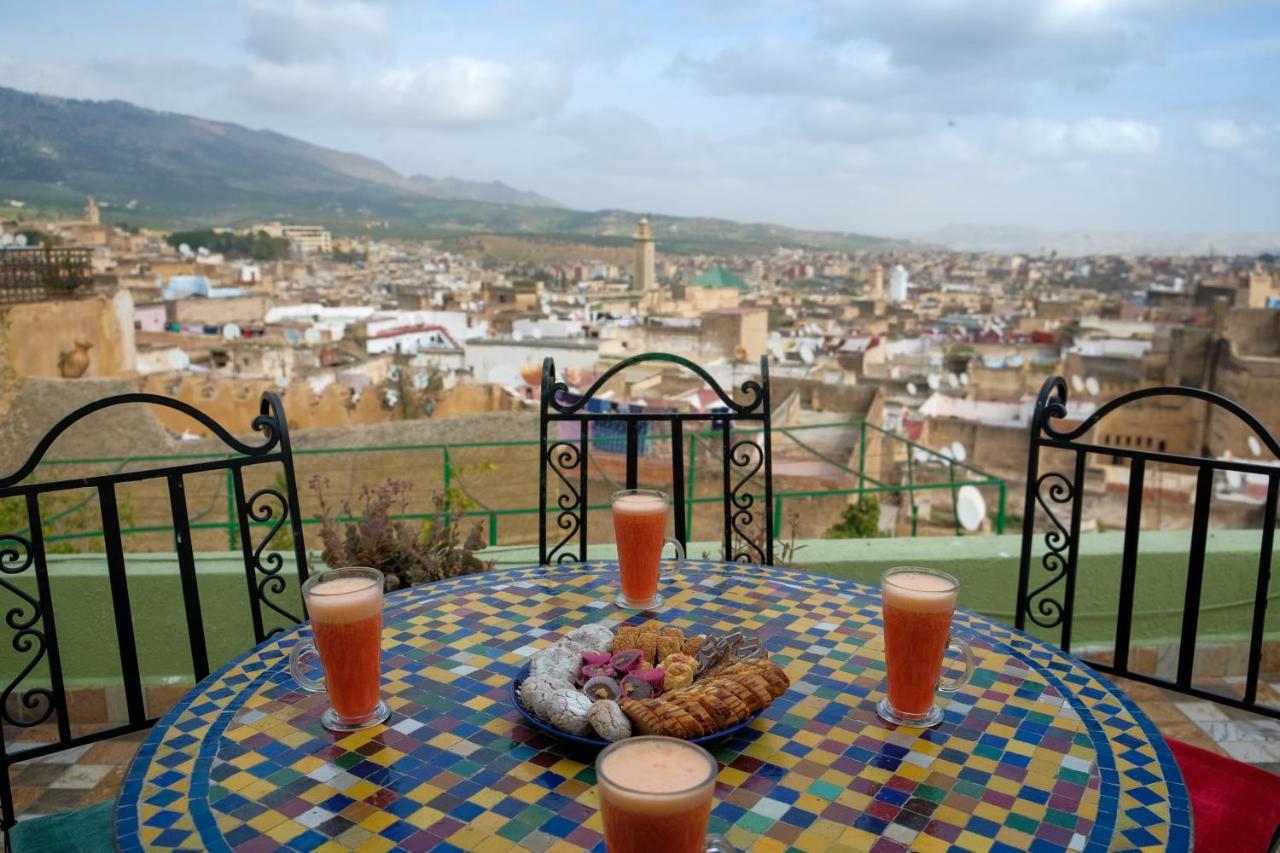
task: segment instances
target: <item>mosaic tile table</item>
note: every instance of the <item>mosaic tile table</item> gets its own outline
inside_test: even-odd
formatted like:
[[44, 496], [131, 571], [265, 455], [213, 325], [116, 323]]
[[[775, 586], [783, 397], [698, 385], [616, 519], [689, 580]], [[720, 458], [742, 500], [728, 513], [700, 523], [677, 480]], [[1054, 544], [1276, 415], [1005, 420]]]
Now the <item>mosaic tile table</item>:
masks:
[[[974, 681], [946, 704], [944, 721], [936, 730], [896, 729], [878, 720], [873, 710], [884, 686], [878, 590], [846, 581], [768, 568], [689, 562], [676, 571], [661, 619], [688, 628], [757, 630], [794, 686], [752, 725], [712, 750], [721, 764], [711, 825], [742, 850], [1025, 850], [1188, 849], [1191, 809], [1177, 766], [1157, 730], [1131, 702], [1078, 662], [1002, 625], [957, 612], [957, 631], [972, 642], [979, 667]], [[318, 723], [325, 698], [296, 690], [284, 667], [297, 632], [267, 643], [209, 677], [163, 719], [139, 752], [120, 797], [115, 827], [121, 849], [296, 850], [331, 849], [603, 849], [592, 757], [525, 726], [508, 700], [508, 683], [527, 655], [578, 624], [625, 618], [612, 604], [617, 567], [598, 565], [516, 569], [448, 581], [389, 595], [384, 632], [384, 695], [394, 711], [388, 725], [352, 734], [331, 734]]]

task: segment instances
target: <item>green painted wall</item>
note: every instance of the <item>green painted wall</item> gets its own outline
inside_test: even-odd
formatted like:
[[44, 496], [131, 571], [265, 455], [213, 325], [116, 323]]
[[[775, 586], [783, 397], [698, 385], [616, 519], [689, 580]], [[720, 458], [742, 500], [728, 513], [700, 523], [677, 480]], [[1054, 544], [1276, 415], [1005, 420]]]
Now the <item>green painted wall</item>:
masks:
[[[812, 571], [872, 583], [883, 569], [895, 565], [922, 565], [944, 569], [961, 579], [961, 605], [1002, 621], [1012, 621], [1020, 540], [1017, 535], [982, 537], [807, 541], [796, 555], [796, 562]], [[52, 555], [49, 563], [57, 627], [68, 687], [109, 683], [119, 678], [119, 663], [105, 566], [101, 555]], [[160, 554], [131, 555], [127, 564], [143, 675], [150, 684], [189, 680], [191, 669], [175, 558]], [[1249, 630], [1260, 540], [1258, 531], [1211, 531], [1200, 620], [1202, 640], [1243, 639]], [[1134, 641], [1155, 645], [1177, 639], [1180, 627], [1189, 540], [1188, 533], [1148, 532], [1141, 539]], [[197, 554], [197, 568], [211, 665], [218, 666], [253, 643], [245, 579], [238, 552]], [[1107, 644], [1113, 637], [1123, 536], [1119, 532], [1084, 535], [1077, 588], [1074, 644]], [[507, 547], [484, 552], [502, 568], [536, 563], [536, 549]], [[11, 650], [7, 637], [0, 644], [0, 674], [5, 684], [27, 661]], [[1272, 592], [1267, 635], [1280, 638], [1280, 593]], [[718, 543], [694, 543], [689, 550], [694, 556], [718, 551]], [[611, 558], [612, 545], [590, 549], [592, 559]], [[33, 594], [32, 578], [7, 578]], [[16, 598], [0, 589], [0, 608], [6, 610]], [[1057, 633], [1037, 632], [1054, 640]]]

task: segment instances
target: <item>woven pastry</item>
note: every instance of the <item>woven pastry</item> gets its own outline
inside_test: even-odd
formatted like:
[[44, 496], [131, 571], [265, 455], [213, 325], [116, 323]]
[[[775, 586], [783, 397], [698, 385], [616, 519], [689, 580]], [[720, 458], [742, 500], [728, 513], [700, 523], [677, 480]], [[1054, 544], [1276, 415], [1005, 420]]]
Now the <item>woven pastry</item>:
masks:
[[645, 703], [650, 700], [637, 700], [625, 697], [619, 700], [619, 706], [632, 723], [636, 733], [643, 735], [656, 735], [665, 733], [661, 722], [653, 711]]
[[698, 697], [680, 692], [676, 692], [661, 698], [676, 704], [689, 714], [695, 721], [699, 729], [697, 736], [709, 735], [717, 731], [719, 727], [712, 716], [701, 703]]
[[687, 710], [678, 703], [670, 700], [665, 696], [657, 699], [643, 700], [659, 720], [663, 734], [673, 737], [688, 739], [700, 736], [702, 732], [702, 726]]

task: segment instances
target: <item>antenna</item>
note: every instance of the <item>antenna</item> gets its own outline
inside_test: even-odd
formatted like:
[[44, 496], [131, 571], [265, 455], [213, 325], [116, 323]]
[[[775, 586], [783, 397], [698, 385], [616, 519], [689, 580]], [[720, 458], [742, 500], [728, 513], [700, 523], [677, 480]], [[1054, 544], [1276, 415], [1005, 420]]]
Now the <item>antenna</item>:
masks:
[[918, 392], [918, 388], [914, 382], [908, 382], [906, 385], [906, 389], [909, 395], [916, 396]]
[[221, 332], [224, 340], [233, 341], [242, 337], [242, 330], [236, 323], [229, 323], [224, 325]]
[[1078, 374], [1073, 374], [1071, 377], [1071, 387], [1078, 393], [1082, 393], [1085, 389], [1085, 384], [1083, 378]]
[[1247, 438], [1248, 447], [1252, 455], [1256, 457], [1261, 456], [1263, 448], [1256, 436], [1250, 435]]
[[962, 528], [968, 531], [976, 531], [980, 529], [987, 513], [985, 501], [980, 491], [972, 485], [966, 485], [957, 490], [956, 501], [956, 516]]
[[1100, 393], [1100, 384], [1095, 377], [1089, 376], [1085, 381], [1085, 387], [1088, 394], [1097, 397]]
[[956, 461], [965, 462], [967, 458], [967, 451], [964, 445], [960, 441], [955, 441], [949, 446], [953, 457]]

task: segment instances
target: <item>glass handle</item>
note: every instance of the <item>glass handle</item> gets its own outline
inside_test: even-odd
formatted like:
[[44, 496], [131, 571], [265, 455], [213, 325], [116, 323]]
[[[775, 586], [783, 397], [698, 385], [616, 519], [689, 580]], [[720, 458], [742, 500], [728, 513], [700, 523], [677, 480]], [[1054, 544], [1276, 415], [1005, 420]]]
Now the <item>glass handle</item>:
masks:
[[737, 853], [736, 848], [732, 846], [724, 836], [719, 834], [708, 834], [705, 839], [704, 844], [704, 853]]
[[314, 679], [304, 673], [302, 665], [305, 659], [313, 657], [319, 660], [319, 653], [312, 639], [300, 640], [294, 645], [290, 654], [288, 666], [291, 676], [304, 691], [311, 692], [326, 692], [326, 685], [322, 679]]
[[956, 650], [961, 654], [964, 664], [964, 671], [956, 678], [941, 678], [937, 688], [938, 692], [949, 693], [954, 693], [971, 680], [975, 670], [975, 660], [970, 646], [965, 640], [951, 636], [948, 640], [947, 650]]
[[[675, 562], [681, 562], [686, 559], [686, 554], [684, 548], [679, 541], [673, 538], [666, 538], [664, 541], [664, 546], [669, 545], [673, 547], [675, 552]], [[674, 567], [666, 567], [661, 570], [663, 574], [671, 575], [674, 571]]]

